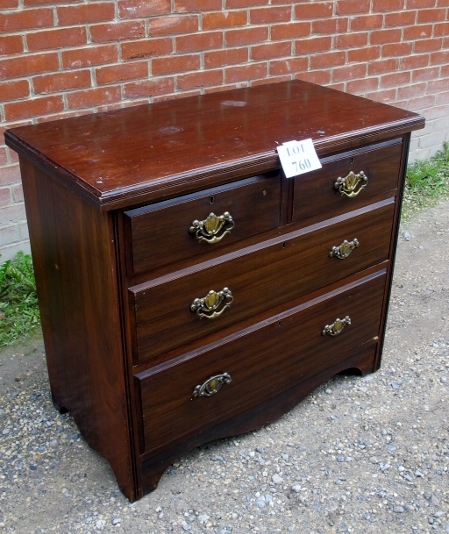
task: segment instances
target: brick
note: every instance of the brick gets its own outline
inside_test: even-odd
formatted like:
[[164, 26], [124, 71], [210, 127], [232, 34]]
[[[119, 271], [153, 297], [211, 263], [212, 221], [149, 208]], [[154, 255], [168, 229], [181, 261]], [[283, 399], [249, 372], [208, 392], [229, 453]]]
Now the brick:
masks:
[[437, 23], [433, 25], [434, 32], [434, 36], [437, 37], [445, 37], [449, 35], [449, 22], [444, 22], [442, 23]]
[[78, 24], [92, 24], [105, 21], [113, 21], [115, 17], [115, 2], [92, 2], [85, 4], [73, 6], [65, 6], [57, 7], [57, 13], [59, 26], [75, 26]]
[[11, 35], [9, 36], [0, 36], [0, 55], [10, 55], [22, 53], [24, 49], [23, 46], [23, 39], [21, 35]]
[[349, 34], [337, 35], [334, 40], [336, 49], [350, 49], [355, 48], [364, 47], [368, 45], [368, 40], [369, 32], [360, 32], [356, 34]]
[[116, 65], [112, 65], [96, 68], [95, 73], [97, 84], [101, 85], [139, 79], [147, 78], [149, 73], [147, 61], [136, 62], [124, 63]]
[[8, 187], [1, 187], [0, 190], [0, 207], [6, 206], [11, 204], [12, 202], [12, 198], [11, 189]]
[[[447, 93], [443, 93], [436, 96], [436, 104], [440, 105], [441, 104], [449, 104], [449, 92], [445, 92]], [[447, 105], [446, 109], [447, 109], [445, 117], [446, 123], [447, 125], [447, 116], [449, 116], [449, 108]]]
[[27, 33], [26, 38], [28, 49], [31, 51], [58, 49], [70, 47], [81, 46], [87, 44], [87, 38], [86, 29], [83, 27], [78, 27], [74, 28], [68, 28], [49, 30], [44, 30], [37, 32]]
[[270, 61], [269, 66], [269, 73], [270, 77], [275, 76], [291, 74], [295, 74], [307, 70], [308, 64], [308, 57], [295, 57], [293, 58], [289, 58], [277, 60]]
[[278, 40], [293, 39], [301, 37], [308, 37], [311, 33], [311, 22], [301, 22], [295, 21], [290, 23], [282, 24], [276, 24], [271, 27], [271, 40]]
[[404, 0], [372, 0], [372, 12], [388, 12], [399, 11], [404, 9]]
[[20, 179], [20, 175], [19, 164], [8, 166], [0, 168], [0, 186], [10, 185], [20, 183], [21, 177]]
[[220, 68], [220, 70], [199, 71], [194, 73], [181, 75], [177, 76], [177, 88], [180, 90], [188, 90], [214, 86], [218, 86], [222, 85], [223, 81], [223, 72]]
[[432, 80], [427, 83], [427, 92], [429, 93], [444, 92], [448, 92], [449, 94], [449, 85], [446, 79], [435, 79], [437, 80]]
[[119, 19], [140, 19], [158, 15], [169, 14], [171, 9], [171, 4], [170, 0], [161, 0], [145, 2], [141, 0], [121, 0], [118, 4]]
[[427, 108], [431, 108], [435, 103], [435, 99], [433, 95], [421, 95], [421, 96], [414, 98], [409, 99], [409, 105], [411, 109], [422, 110]]
[[24, 197], [22, 183], [15, 185], [12, 186], [12, 194], [13, 202], [15, 203], [24, 202]]
[[212, 11], [217, 11], [222, 9], [222, 0], [202, 0], [199, 8], [198, 0], [174, 0], [174, 12], [192, 12], [199, 11], [203, 12]]
[[156, 17], [149, 20], [149, 28], [150, 36], [174, 35], [187, 34], [198, 31], [199, 25], [199, 20], [197, 15], [172, 15], [171, 16], [161, 17]]
[[[69, 2], [66, 0], [23, 0], [23, 5], [26, 7], [33, 6], [50, 5], [52, 6], [62, 4], [68, 4]], [[81, 4], [85, 1], [83, 0], [70, 0], [70, 5], [71, 4]]]
[[39, 97], [28, 100], [8, 103], [4, 105], [4, 113], [6, 121], [15, 121], [28, 118], [32, 118], [39, 116], [53, 114], [62, 112], [64, 109], [64, 104], [61, 96], [49, 96], [45, 97]]
[[11, 33], [39, 27], [44, 28], [53, 27], [54, 23], [53, 10], [49, 8], [40, 8], [38, 9], [29, 9], [21, 10], [10, 13], [0, 12], [0, 33]]
[[298, 74], [295, 78], [302, 80], [321, 85], [329, 85], [331, 80], [330, 69], [326, 69], [322, 70], [303, 72]]
[[15, 81], [0, 83], [0, 102], [4, 102], [17, 100], [29, 97], [30, 95], [30, 86], [28, 80], [18, 80]]
[[399, 59], [395, 58], [390, 58], [386, 59], [382, 59], [374, 61], [368, 63], [368, 75], [370, 76], [382, 74], [397, 71], [399, 67], [400, 63]]
[[188, 55], [184, 55], [168, 57], [156, 58], [152, 60], [152, 75], [157, 76], [197, 70], [201, 67], [201, 63], [199, 54], [190, 54]]
[[8, 158], [8, 154], [7, 150], [5, 146], [0, 146], [0, 174], [1, 172], [1, 167], [5, 166], [8, 162], [9, 164]]
[[153, 39], [146, 39], [129, 42], [120, 43], [122, 60], [128, 60], [150, 58], [159, 56], [170, 55], [173, 51], [173, 43], [172, 39], [166, 38], [157, 38]]
[[380, 86], [383, 88], [393, 87], [397, 87], [405, 85], [410, 83], [410, 72], [398, 72], [394, 73], [386, 74], [382, 75], [380, 82]]
[[54, 52], [49, 53], [37, 54], [33, 55], [31, 54], [0, 60], [0, 79], [11, 79], [19, 77], [23, 78], [31, 75], [46, 72], [57, 71], [59, 68], [59, 63], [58, 54]]
[[[200, 90], [185, 91], [171, 94], [161, 95], [157, 95], [152, 98], [153, 103], [154, 102], [169, 101], [177, 99], [186, 98], [186, 96], [197, 96], [209, 92], [206, 87], [203, 92]], [[209, 91], [214, 92], [227, 89], [223, 87], [214, 88]]]
[[1, 5], [2, 9], [14, 9], [19, 7], [19, 0], [2, 0], [2, 4]]
[[355, 80], [350, 80], [347, 82], [346, 89], [349, 93], [354, 94], [364, 94], [368, 91], [376, 91], [379, 86], [379, 79], [376, 77], [368, 77], [363, 79]]
[[418, 24], [423, 23], [435, 22], [439, 22], [446, 21], [446, 8], [435, 8], [431, 9], [419, 9], [418, 14], [417, 20]]
[[332, 69], [332, 82], [340, 82], [363, 78], [366, 76], [367, 68], [366, 63], [359, 63], [361, 64], [356, 64], [339, 67]]
[[149, 98], [158, 95], [166, 95], [174, 92], [174, 81], [173, 77], [166, 77], [159, 80], [152, 79], [141, 82], [129, 83], [124, 85], [124, 94], [126, 98], [134, 99], [142, 97]]
[[268, 73], [268, 67], [267, 63], [250, 63], [250, 64], [232, 67], [225, 69], [225, 83], [238, 83], [257, 80], [257, 79], [266, 78]]
[[8, 147], [6, 147], [7, 160], [7, 164], [17, 164], [19, 161], [19, 157], [17, 153], [13, 150]]
[[430, 61], [430, 54], [422, 54], [420, 55], [414, 54], [407, 57], [401, 58], [401, 70], [414, 70], [418, 68], [427, 67]]
[[406, 8], [409, 9], [416, 9], [431, 8], [435, 7], [435, 0], [406, 0]]
[[382, 46], [382, 57], [391, 57], [408, 56], [413, 52], [413, 48], [412, 43], [403, 43], [397, 42], [399, 43], [394, 43], [386, 44]]
[[362, 13], [360, 14], [366, 13], [370, 11], [370, 0], [340, 0], [337, 2], [336, 13], [338, 15], [350, 15], [357, 14]]
[[250, 24], [271, 24], [279, 22], [287, 22], [291, 20], [291, 6], [283, 6], [273, 7], [273, 6], [261, 8], [251, 9], [250, 12]]
[[248, 21], [248, 15], [246, 11], [221, 11], [219, 12], [203, 13], [202, 18], [202, 24], [203, 30], [223, 29], [228, 28], [233, 28], [246, 25]]
[[[15, 243], [19, 242], [21, 240], [21, 236], [20, 227], [18, 223], [14, 224], [10, 224], [9, 226], [0, 227], [0, 247], [2, 247]], [[4, 259], [3, 248], [0, 251], [0, 262], [3, 263]], [[0, 200], [0, 207], [1, 205], [1, 198]]]
[[385, 28], [391, 27], [404, 26], [404, 27], [414, 25], [416, 22], [416, 11], [402, 11], [404, 12], [385, 13]]
[[292, 45], [291, 40], [287, 42], [274, 42], [258, 45], [252, 46], [250, 50], [251, 59], [254, 61], [258, 61], [266, 59], [275, 59], [277, 58], [291, 56], [292, 50]]
[[427, 67], [429, 68], [416, 69], [412, 72], [412, 76], [413, 82], [424, 81], [432, 80], [437, 78], [439, 74], [439, 70], [438, 67]]
[[331, 68], [345, 64], [345, 53], [340, 51], [336, 51], [323, 54], [319, 54], [311, 57], [310, 60], [310, 65], [311, 69], [315, 70], [316, 69]]
[[383, 16], [379, 14], [369, 15], [359, 16], [352, 19], [350, 25], [350, 31], [360, 31], [378, 29], [383, 27]]
[[[420, 39], [427, 39], [432, 36], [433, 26], [430, 24], [426, 25], [415, 25], [408, 27], [403, 28], [403, 36], [404, 40], [408, 40], [413, 41]], [[402, 30], [397, 30], [400, 31]]]
[[370, 93], [366, 93], [364, 96], [369, 99], [383, 103], [391, 103], [396, 102], [396, 91], [395, 89], [385, 90], [387, 89], [384, 89]]
[[315, 54], [321, 52], [326, 52], [330, 50], [332, 46], [332, 41], [331, 37], [318, 37], [314, 38], [306, 39], [295, 41], [295, 51], [296, 55], [302, 55]]
[[248, 62], [249, 58], [249, 53], [248, 48], [244, 47], [245, 48], [237, 48], [227, 49], [215, 51], [205, 52], [204, 55], [204, 65], [206, 69], [221, 67], [231, 65], [239, 64]]
[[67, 69], [89, 67], [103, 64], [116, 63], [118, 60], [118, 49], [117, 45], [108, 45], [101, 46], [91, 46], [79, 49], [61, 52], [62, 62], [63, 68]]
[[12, 224], [19, 223], [24, 221], [26, 217], [25, 213], [24, 204], [22, 203], [14, 204], [2, 207], [0, 211], [0, 225], [7, 225]]
[[312, 21], [312, 34], [330, 34], [347, 33], [348, 29], [348, 19], [343, 17], [334, 17], [326, 20], [320, 20]]
[[65, 92], [73, 89], [86, 88], [90, 87], [91, 83], [91, 75], [89, 70], [80, 70], [78, 71], [67, 72], [38, 76], [33, 78], [32, 80], [34, 92], [38, 94], [47, 93]]
[[131, 21], [103, 24], [96, 24], [91, 26], [90, 30], [92, 42], [96, 43], [113, 42], [141, 38], [145, 37], [145, 22], [142, 20]]
[[226, 46], [240, 46], [250, 44], [259, 43], [268, 39], [268, 29], [265, 25], [265, 27], [255, 27], [245, 28], [233, 30], [229, 30], [225, 32], [225, 40]]
[[116, 87], [98, 88], [94, 88], [86, 90], [70, 92], [66, 96], [67, 102], [69, 109], [85, 109], [120, 101], [121, 99], [121, 94], [120, 87]]
[[446, 64], [441, 66], [441, 71], [440, 73], [441, 77], [449, 78], [449, 64]]
[[196, 34], [177, 37], [175, 39], [175, 44], [176, 52], [179, 53], [208, 50], [222, 48], [223, 44], [223, 33], [218, 31], [216, 32], [201, 32]]
[[267, 5], [269, 4], [269, 0], [225, 0], [225, 8], [228, 9], [244, 8], [248, 8], [256, 6], [262, 6]]
[[442, 49], [443, 39], [441, 38], [436, 38], [434, 39], [429, 39], [418, 41], [414, 44], [414, 49], [415, 53], [421, 53], [437, 51]]
[[311, 3], [295, 5], [294, 11], [295, 15], [295, 19], [303, 20], [323, 18], [329, 18], [332, 16], [333, 8], [333, 2], [315, 2]]
[[401, 29], [383, 29], [379, 30], [375, 30], [370, 33], [370, 44], [374, 45], [378, 45], [390, 43], [399, 43], [401, 40]]
[[408, 100], [418, 95], [423, 95], [426, 91], [426, 83], [423, 82], [400, 87], [398, 87], [398, 97], [402, 100]]
[[433, 65], [447, 65], [449, 62], [449, 49], [444, 50], [439, 52], [431, 53], [430, 58], [430, 64]]
[[347, 63], [355, 62], [359, 62], [372, 61], [376, 60], [380, 57], [381, 51], [381, 46], [371, 46], [367, 47], [358, 49], [348, 50], [347, 55]]

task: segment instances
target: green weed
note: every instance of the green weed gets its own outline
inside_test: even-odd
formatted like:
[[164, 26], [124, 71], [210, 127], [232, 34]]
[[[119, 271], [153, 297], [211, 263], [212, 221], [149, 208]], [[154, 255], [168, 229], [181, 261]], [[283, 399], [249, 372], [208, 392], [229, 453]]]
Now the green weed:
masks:
[[408, 166], [406, 176], [406, 184], [404, 194], [404, 215], [409, 218], [415, 210], [432, 206], [440, 199], [449, 196], [449, 143], [445, 142], [442, 149], [436, 153], [433, 157], [427, 160], [415, 162]]
[[40, 323], [40, 320], [33, 267], [31, 256], [20, 251], [13, 260], [9, 260], [0, 266], [0, 346], [9, 345], [19, 337], [23, 335], [31, 334]]

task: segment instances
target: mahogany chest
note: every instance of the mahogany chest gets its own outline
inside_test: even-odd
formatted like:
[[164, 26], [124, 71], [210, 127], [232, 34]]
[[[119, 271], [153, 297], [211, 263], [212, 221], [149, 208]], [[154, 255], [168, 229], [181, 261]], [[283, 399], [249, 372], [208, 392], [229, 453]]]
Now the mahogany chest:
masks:
[[[353, 368], [365, 374], [379, 369], [393, 266], [403, 185], [411, 131], [423, 127], [424, 120], [416, 114], [298, 80], [197, 96], [15, 128], [6, 132], [6, 141], [19, 155], [52, 395], [58, 408], [70, 411], [88, 443], [107, 458], [125, 495], [132, 501], [155, 488], [166, 467], [181, 453], [210, 440], [251, 430], [280, 416], [334, 374]], [[275, 148], [285, 142], [311, 138], [323, 168], [286, 179]]]

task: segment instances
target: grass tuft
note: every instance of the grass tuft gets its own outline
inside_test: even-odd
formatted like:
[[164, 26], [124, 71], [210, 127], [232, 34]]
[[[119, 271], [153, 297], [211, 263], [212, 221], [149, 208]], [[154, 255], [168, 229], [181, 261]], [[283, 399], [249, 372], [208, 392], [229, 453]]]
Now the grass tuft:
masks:
[[408, 166], [406, 177], [406, 184], [404, 194], [404, 212], [405, 218], [409, 218], [417, 210], [435, 205], [439, 199], [449, 196], [449, 143], [445, 142], [442, 149], [437, 152], [433, 157], [427, 160], [414, 162]]
[[30, 255], [19, 252], [13, 260], [9, 260], [0, 266], [0, 346], [10, 345], [18, 338], [22, 336], [31, 334], [40, 323], [40, 319], [32, 260]]

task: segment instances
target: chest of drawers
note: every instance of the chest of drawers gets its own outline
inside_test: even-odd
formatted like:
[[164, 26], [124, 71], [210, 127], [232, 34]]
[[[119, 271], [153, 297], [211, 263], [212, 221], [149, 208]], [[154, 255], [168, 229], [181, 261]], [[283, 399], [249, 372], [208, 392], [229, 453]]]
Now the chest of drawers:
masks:
[[[71, 412], [87, 442], [107, 458], [125, 495], [132, 501], [155, 488], [166, 467], [180, 454], [210, 440], [248, 431], [279, 417], [332, 375], [351, 368], [366, 374], [377, 370], [380, 363], [410, 131], [423, 127], [423, 119], [415, 114], [304, 82], [296, 81], [223, 92], [15, 128], [6, 133], [6, 141], [19, 155], [51, 388], [55, 405]], [[323, 168], [287, 180], [281, 169], [275, 146], [290, 140], [312, 138]]]

